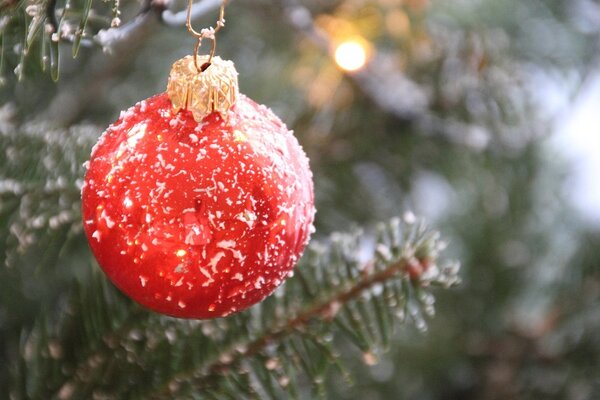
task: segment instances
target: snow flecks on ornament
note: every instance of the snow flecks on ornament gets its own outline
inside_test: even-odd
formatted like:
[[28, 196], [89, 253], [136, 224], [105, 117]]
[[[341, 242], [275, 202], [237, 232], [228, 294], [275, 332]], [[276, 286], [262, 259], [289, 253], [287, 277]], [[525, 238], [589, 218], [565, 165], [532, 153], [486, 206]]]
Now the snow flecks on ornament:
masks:
[[261, 289], [263, 284], [265, 283], [265, 280], [263, 276], [258, 276], [260, 277], [257, 277], [254, 283], [254, 288], [257, 289]]
[[102, 267], [118, 287], [138, 302], [156, 311], [185, 318], [214, 318], [242, 310], [263, 299], [293, 273], [293, 268], [308, 241], [314, 216], [312, 178], [306, 157], [290, 131], [265, 107], [259, 106], [241, 94], [225, 121], [215, 112], [198, 124], [186, 110], [174, 114], [165, 94], [141, 102], [124, 113], [103, 135], [94, 149], [82, 192], [84, 224], [93, 251]]
[[212, 238], [212, 231], [207, 218], [203, 214], [201, 206], [196, 208], [184, 210], [182, 218], [185, 230], [184, 239], [184, 243], [188, 245], [193, 245], [195, 246], [208, 244]]
[[111, 229], [115, 224], [114, 220], [108, 216], [105, 209], [102, 209], [100, 217], [100, 221], [104, 223], [105, 226], [109, 229]]

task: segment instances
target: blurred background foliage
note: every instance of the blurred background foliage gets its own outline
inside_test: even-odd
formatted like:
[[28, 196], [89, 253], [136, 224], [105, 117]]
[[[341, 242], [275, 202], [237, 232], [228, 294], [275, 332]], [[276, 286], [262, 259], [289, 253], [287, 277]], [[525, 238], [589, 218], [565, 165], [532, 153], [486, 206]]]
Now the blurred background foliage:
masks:
[[[329, 0], [231, 1], [217, 51], [237, 64], [242, 92], [269, 106], [293, 129], [310, 157], [316, 185], [317, 237], [356, 225], [369, 226], [410, 209], [428, 219], [450, 239], [449, 252], [463, 263], [461, 287], [438, 295], [438, 316], [430, 322], [428, 333], [400, 330], [387, 353], [376, 355], [376, 361], [347, 356], [355, 385], [349, 386], [333, 373], [327, 383], [329, 398], [408, 399], [599, 399], [600, 393], [600, 228], [572, 207], [565, 184], [572, 171], [553, 139], [564, 115], [554, 114], [548, 104], [558, 87], [564, 103], [572, 103], [598, 73], [600, 50], [600, 1], [594, 0]], [[91, 42], [100, 29], [107, 29], [116, 16], [126, 23], [145, 7], [158, 14], [165, 4], [122, 2], [117, 16], [112, 2], [93, 1], [77, 57], [72, 58], [74, 35], [87, 1], [69, 1], [65, 33], [57, 45], [43, 28], [25, 35], [38, 12], [15, 0], [2, 0], [0, 23], [2, 42], [0, 131], [22, 130], [22, 142], [6, 144], [0, 161], [3, 179], [0, 191], [15, 181], [47, 188], [52, 179], [60, 189], [60, 173], [51, 160], [61, 158], [63, 167], [78, 172], [96, 137], [124, 108], [165, 89], [170, 64], [193, 50], [193, 40], [182, 26], [169, 26], [153, 16], [124, 40], [103, 46]], [[87, 274], [90, 256], [77, 224], [77, 193], [59, 192], [46, 196], [48, 218], [39, 227], [18, 225], [28, 205], [12, 206], [4, 197], [0, 209], [2, 267], [0, 275], [0, 337], [6, 359], [19, 348], [14, 333], [31, 326], [36, 315], [59, 298], [73, 274]], [[335, 45], [359, 35], [367, 47], [370, 62], [361, 72], [344, 72], [333, 60]], [[13, 170], [15, 152], [24, 152], [37, 159], [47, 159], [45, 171]], [[63, 135], [78, 135], [79, 147], [63, 146], [70, 141], [58, 134], [50, 144], [37, 133], [65, 129]], [[23, 258], [19, 248], [23, 239], [36, 249]], [[196, 27], [213, 24], [211, 13], [196, 21]], [[185, 4], [173, 2], [171, 10], [184, 10]], [[49, 2], [25, 2], [41, 9]], [[56, 83], [51, 79], [58, 66], [60, 76]], [[45, 265], [54, 265], [50, 273], [43, 271]]]

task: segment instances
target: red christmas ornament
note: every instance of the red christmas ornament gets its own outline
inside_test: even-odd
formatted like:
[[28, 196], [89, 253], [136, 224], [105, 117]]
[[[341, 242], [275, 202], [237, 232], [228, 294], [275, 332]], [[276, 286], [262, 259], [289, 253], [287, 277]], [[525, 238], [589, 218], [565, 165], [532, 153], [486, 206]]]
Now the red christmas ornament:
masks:
[[294, 136], [269, 109], [238, 93], [236, 75], [232, 64], [215, 58], [207, 70], [199, 74], [194, 67], [193, 57], [186, 57], [175, 64], [170, 78], [168, 91], [139, 103], [125, 112], [102, 136], [93, 150], [82, 192], [84, 228], [91, 248], [101, 267], [116, 286], [137, 302], [157, 312], [184, 318], [208, 318], [221, 317], [247, 308], [265, 298], [289, 276], [309, 239], [314, 215], [312, 174], [305, 154]]

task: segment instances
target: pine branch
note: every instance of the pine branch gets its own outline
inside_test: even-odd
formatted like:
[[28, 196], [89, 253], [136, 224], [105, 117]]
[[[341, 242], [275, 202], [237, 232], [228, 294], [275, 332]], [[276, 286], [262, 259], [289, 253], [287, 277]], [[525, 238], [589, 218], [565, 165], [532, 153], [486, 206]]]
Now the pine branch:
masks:
[[[105, 52], [111, 52], [113, 47], [122, 41], [134, 31], [144, 24], [147, 19], [157, 15], [159, 20], [167, 26], [174, 27], [180, 27], [185, 26], [187, 15], [187, 10], [174, 12], [168, 8], [170, 2], [162, 0], [148, 0], [142, 8], [137, 17], [130, 21], [118, 27], [112, 27], [108, 29], [99, 31], [92, 40], [103, 48]], [[204, 0], [197, 3], [192, 6], [191, 17], [192, 21], [199, 19], [218, 8], [221, 4], [223, 0]]]
[[[99, 131], [93, 127], [74, 127], [68, 130], [57, 130], [46, 125], [34, 124], [18, 127], [11, 124], [10, 107], [6, 105], [0, 113], [0, 146], [5, 150], [0, 162], [0, 210], [7, 225], [0, 246], [10, 264], [20, 268], [3, 267], [0, 273], [15, 285], [41, 288], [60, 285], [63, 299], [47, 297], [42, 289], [34, 296], [40, 303], [38, 322], [21, 336], [21, 353], [7, 363], [12, 366], [12, 394], [13, 398], [88, 398], [98, 394], [113, 397], [186, 397], [198, 391], [236, 397], [255, 394], [275, 398], [282, 393], [304, 392], [297, 384], [303, 375], [318, 383], [331, 366], [343, 367], [336, 358], [336, 345], [330, 338], [342, 338], [354, 344], [368, 362], [387, 346], [398, 322], [409, 319], [419, 328], [424, 328], [424, 317], [433, 313], [430, 286], [438, 284], [449, 286], [456, 283], [457, 264], [442, 264], [438, 256], [444, 245], [437, 234], [409, 218], [403, 223], [397, 219], [380, 226], [376, 233], [333, 234], [329, 240], [312, 243], [292, 277], [265, 301], [245, 312], [227, 318], [208, 321], [187, 321], [164, 317], [141, 309], [123, 296], [95, 269], [91, 265], [89, 252], [75, 257], [69, 241], [81, 241], [79, 186], [83, 175], [82, 165]], [[39, 257], [41, 249], [51, 251], [50, 258]], [[131, 387], [132, 380], [145, 385]], [[325, 390], [317, 386], [310, 389], [316, 392]], [[69, 271], [62, 279], [59, 270]]]
[[[216, 9], [222, 4], [222, 0], [204, 0], [193, 5], [191, 13], [191, 19], [194, 21], [202, 17]], [[167, 8], [161, 15], [162, 21], [168, 26], [178, 27], [185, 26], [187, 15], [187, 10], [175, 12]], [[232, 0], [229, 1], [231, 4]]]
[[[167, 9], [172, 3], [166, 0], [145, 0], [137, 16], [121, 25], [119, 1], [111, 0], [111, 16], [97, 15], [92, 7], [92, 0], [85, 0], [81, 9], [76, 9], [73, 2], [66, 2], [58, 13], [59, 0], [51, 0], [31, 4], [23, 2], [15, 3], [9, 2], [2, 5], [2, 11], [9, 10], [8, 14], [2, 21], [0, 28], [3, 48], [11, 48], [22, 41], [26, 44], [19, 49], [20, 59], [14, 71], [21, 79], [23, 75], [24, 63], [32, 58], [32, 53], [41, 54], [41, 59], [37, 60], [45, 71], [49, 64], [52, 78], [58, 81], [60, 62], [59, 44], [72, 43], [72, 53], [75, 58], [81, 46], [88, 47], [99, 46], [108, 54], [116, 53], [135, 37], [147, 31], [147, 27], [158, 20], [168, 26], [185, 26], [185, 11], [175, 13]], [[192, 18], [197, 19], [219, 7], [221, 0], [205, 0], [194, 5], [192, 11]], [[103, 21], [104, 27], [91, 29], [88, 23], [93, 10], [96, 21]], [[25, 39], [22, 40], [21, 27], [25, 20]], [[32, 51], [36, 45], [41, 47], [41, 51]], [[4, 59], [4, 52], [0, 56]]]
[[[345, 337], [363, 353], [366, 362], [372, 363], [376, 353], [386, 346], [400, 314], [411, 318], [420, 329], [424, 327], [422, 314], [433, 315], [432, 298], [427, 288], [436, 284], [449, 286], [457, 282], [457, 267], [453, 262], [438, 269], [438, 255], [444, 244], [422, 224], [401, 224], [398, 219], [380, 227], [376, 246], [365, 247], [370, 240], [364, 233], [336, 234], [327, 242], [312, 244], [297, 271], [275, 294], [251, 310], [223, 319], [207, 321], [185, 321], [167, 318], [141, 310], [118, 294], [99, 273], [76, 289], [66, 313], [59, 310], [58, 324], [40, 323], [29, 333], [23, 345], [30, 356], [19, 361], [23, 371], [47, 382], [37, 393], [29, 393], [28, 397], [47, 397], [50, 389], [57, 398], [86, 398], [99, 393], [109, 397], [186, 398], [199, 391], [208, 398], [220, 398], [228, 394], [236, 398], [255, 395], [268, 398], [279, 398], [279, 394], [303, 391], [295, 383], [302, 374], [319, 383], [329, 367], [338, 363], [335, 347], [328, 337]], [[48, 347], [70, 350], [68, 355], [54, 349], [55, 358], [49, 360]], [[70, 339], [77, 332], [85, 332], [76, 344]], [[359, 252], [369, 252], [368, 261], [360, 261]], [[138, 387], [131, 387], [130, 381], [146, 382]], [[57, 368], [63, 371], [63, 375], [48, 375]]]
[[[83, 162], [88, 157], [90, 148], [97, 138], [99, 129], [91, 126], [78, 126], [68, 130], [58, 130], [47, 124], [31, 123], [18, 128], [11, 124], [12, 113], [10, 104], [0, 108], [0, 148], [3, 153], [0, 158], [0, 224], [3, 228], [0, 235], [0, 260], [10, 268], [19, 264], [31, 254], [40, 251], [59, 253], [62, 246], [49, 246], [60, 237], [73, 237], [81, 233], [79, 203], [81, 178], [83, 174]], [[36, 268], [43, 269], [44, 265], [39, 264]], [[48, 235], [49, 230], [56, 235]]]
[[[207, 376], [194, 381], [194, 376], [200, 371], [188, 371], [173, 378], [165, 387], [164, 392], [177, 385], [178, 380], [193, 380], [194, 387], [199, 391], [211, 386], [214, 376], [219, 376], [238, 366], [245, 359], [253, 357], [261, 352], [268, 346], [280, 341], [286, 336], [294, 334], [302, 334], [306, 335], [308, 326], [313, 320], [320, 319], [327, 321], [333, 320], [339, 309], [358, 297], [364, 292], [371, 289], [376, 285], [384, 283], [402, 274], [407, 274], [409, 270], [417, 268], [422, 270], [426, 269], [426, 260], [403, 259], [372, 275], [365, 274], [362, 278], [352, 286], [305, 310], [295, 317], [289, 319], [281, 326], [275, 327], [250, 343], [242, 345], [245, 351], [235, 353], [229, 356], [221, 357], [228, 361], [219, 360], [205, 368], [208, 372]], [[154, 398], [170, 398], [171, 393], [158, 393]]]
[[[168, 381], [158, 393], [148, 393], [150, 397], [160, 399], [179, 395], [180, 382], [186, 382], [186, 389], [194, 393], [203, 393], [209, 389], [220, 390], [218, 382], [225, 377], [233, 375], [240, 379], [239, 372], [244, 370], [243, 363], [262, 357], [271, 362], [284, 363], [291, 357], [268, 348], [285, 348], [285, 342], [294, 338], [310, 338], [311, 342], [320, 345], [320, 352], [328, 347], [322, 343], [322, 329], [330, 333], [335, 326], [343, 327], [339, 333], [350, 338], [364, 354], [369, 363], [373, 355], [373, 348], [379, 346], [374, 334], [364, 335], [361, 330], [375, 330], [371, 313], [363, 312], [359, 316], [351, 305], [364, 305], [359, 298], [366, 294], [372, 295], [374, 289], [392, 283], [391, 287], [402, 290], [394, 296], [382, 289], [379, 295], [373, 295], [371, 305], [382, 299], [386, 302], [393, 298], [395, 303], [384, 304], [385, 309], [375, 306], [376, 319], [390, 319], [389, 315], [383, 317], [381, 313], [388, 312], [399, 306], [405, 310], [416, 301], [428, 314], [433, 315], [432, 303], [433, 298], [421, 290], [431, 284], [454, 285], [457, 281], [457, 265], [451, 263], [441, 271], [433, 264], [444, 244], [438, 241], [437, 235], [424, 231], [424, 225], [417, 226], [403, 238], [407, 241], [401, 249], [392, 245], [393, 251], [388, 246], [390, 242], [381, 237], [375, 252], [380, 256], [365, 263], [358, 263], [353, 253], [361, 246], [342, 249], [346, 245], [359, 243], [361, 235], [334, 235], [330, 255], [311, 266], [299, 266], [297, 277], [285, 284], [291, 286], [295, 283], [307, 288], [305, 280], [310, 280], [310, 273], [332, 268], [336, 263], [336, 257], [341, 256], [338, 266], [345, 270], [345, 276], [354, 278], [344, 284], [340, 282], [329, 289], [321, 288], [317, 293], [325, 293], [320, 297], [310, 290], [308, 299], [318, 299], [314, 305], [302, 305], [296, 310], [287, 310], [279, 314], [283, 316], [293, 315], [280, 322], [275, 321], [268, 323], [259, 336], [249, 341], [236, 342], [233, 347], [220, 354], [214, 362], [177, 374]], [[401, 241], [400, 222], [397, 218], [386, 226], [379, 227], [388, 235], [387, 239], [397, 244]], [[385, 336], [389, 336], [392, 324], [379, 323], [382, 342], [386, 342]], [[424, 329], [424, 323], [419, 311], [414, 308], [409, 311], [417, 325]], [[310, 375], [312, 355], [302, 369]], [[348, 314], [353, 320], [353, 328], [347, 326], [345, 321]], [[332, 351], [326, 358], [331, 365], [336, 358]], [[308, 287], [318, 288], [319, 283], [312, 282]], [[324, 281], [319, 284], [329, 286], [331, 282]], [[297, 348], [292, 357], [299, 357]], [[288, 287], [284, 286], [283, 291], [287, 292]], [[263, 383], [262, 390], [268, 390]], [[309, 252], [316, 251], [313, 246]], [[273, 369], [265, 365], [267, 370]]]
[[[159, 20], [168, 26], [175, 27], [180, 27], [185, 26], [186, 21], [187, 11], [172, 12], [169, 8], [170, 2], [162, 0], [147, 0], [136, 18], [120, 26], [99, 31], [93, 38], [92, 41], [101, 46], [105, 51], [110, 53], [113, 47], [122, 41], [134, 31], [144, 24], [147, 19], [157, 15]], [[204, 16], [218, 8], [221, 4], [223, 0], [204, 0], [193, 5], [191, 15], [192, 20], [196, 20]]]

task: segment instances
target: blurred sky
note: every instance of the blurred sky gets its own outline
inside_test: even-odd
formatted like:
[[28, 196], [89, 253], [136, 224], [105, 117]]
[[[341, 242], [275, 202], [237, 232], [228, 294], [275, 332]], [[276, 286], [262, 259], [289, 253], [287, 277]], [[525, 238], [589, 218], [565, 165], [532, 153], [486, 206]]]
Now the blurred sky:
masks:
[[580, 93], [572, 102], [568, 101], [560, 107], [556, 128], [556, 135], [553, 142], [557, 149], [566, 156], [571, 168], [571, 174], [566, 183], [565, 189], [573, 205], [589, 223], [600, 227], [600, 72], [596, 72], [596, 74], [590, 77]]

